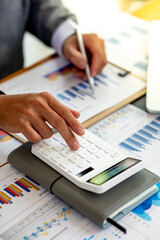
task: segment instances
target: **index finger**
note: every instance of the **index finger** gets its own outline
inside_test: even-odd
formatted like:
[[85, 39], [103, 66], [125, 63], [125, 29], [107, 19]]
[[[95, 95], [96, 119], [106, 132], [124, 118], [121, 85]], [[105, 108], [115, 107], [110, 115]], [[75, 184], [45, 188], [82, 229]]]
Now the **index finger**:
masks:
[[84, 35], [84, 40], [85, 46], [89, 51], [91, 54], [91, 67], [90, 65], [91, 70], [91, 74], [93, 77], [97, 74], [101, 72], [104, 66], [106, 65], [107, 61], [105, 50], [104, 40], [100, 38], [95, 34], [91, 34], [87, 35]]

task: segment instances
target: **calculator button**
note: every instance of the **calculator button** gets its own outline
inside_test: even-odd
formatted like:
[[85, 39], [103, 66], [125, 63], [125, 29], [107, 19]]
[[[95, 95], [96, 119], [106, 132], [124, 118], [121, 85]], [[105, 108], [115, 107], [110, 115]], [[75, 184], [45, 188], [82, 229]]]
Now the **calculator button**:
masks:
[[62, 154], [63, 156], [68, 158], [69, 157], [73, 155], [74, 153], [68, 148], [69, 149], [65, 149], [61, 152], [61, 156]]
[[109, 147], [106, 147], [104, 150], [105, 154], [106, 152], [107, 154], [112, 152], [113, 148]]
[[98, 158], [103, 158], [101, 157], [105, 156], [105, 152], [100, 150], [100, 151], [97, 152], [96, 155]]
[[103, 149], [107, 147], [107, 144], [104, 142], [98, 142], [94, 145], [96, 145], [96, 147], [100, 148], [98, 149]]
[[49, 156], [49, 155], [53, 154], [53, 152], [51, 148], [47, 148], [42, 151], [42, 152], [45, 156]]
[[65, 161], [63, 161], [59, 164], [62, 168], [66, 169], [70, 167], [70, 166], [69, 162], [64, 160]]
[[70, 164], [68, 171], [68, 172], [73, 173], [75, 173], [76, 172], [78, 168], [74, 165], [72, 164], [73, 165]]
[[85, 167], [87, 163], [85, 163], [87, 162], [82, 160], [76, 165], [81, 168]]
[[87, 157], [87, 162], [92, 163], [96, 161], [97, 159], [94, 155], [90, 155], [88, 159]]
[[40, 151], [45, 149], [46, 147], [46, 145], [42, 142], [39, 143], [35, 145], [34, 146], [36, 150]]
[[90, 145], [89, 147], [88, 145], [87, 151], [88, 151], [93, 154], [97, 153], [99, 150], [95, 145]]
[[58, 154], [54, 154], [49, 158], [53, 161], [56, 162], [60, 162], [62, 160], [62, 156]]
[[59, 143], [54, 145], [53, 146], [52, 148], [54, 148], [52, 149], [59, 153], [64, 150], [64, 146]]
[[67, 159], [70, 161], [74, 164], [76, 164], [82, 160], [82, 158], [80, 156], [74, 155], [69, 158]]
[[95, 136], [90, 136], [87, 138], [87, 142], [88, 141], [91, 143], [96, 143], [97, 142], [97, 138], [93, 137]]
[[83, 139], [83, 141], [80, 141], [80, 146], [84, 147], [82, 148], [87, 148], [90, 144], [87, 140]]
[[118, 152], [114, 152], [110, 155], [112, 158], [116, 158], [122, 156], [122, 154]]
[[83, 149], [80, 151], [79, 151], [78, 155], [82, 158], [87, 158], [90, 154], [87, 150]]

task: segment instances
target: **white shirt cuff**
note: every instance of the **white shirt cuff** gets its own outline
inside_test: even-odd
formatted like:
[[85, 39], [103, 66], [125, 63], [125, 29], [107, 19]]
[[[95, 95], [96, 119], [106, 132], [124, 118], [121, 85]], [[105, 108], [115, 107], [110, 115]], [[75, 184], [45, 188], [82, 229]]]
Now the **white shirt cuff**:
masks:
[[75, 34], [75, 30], [77, 26], [77, 24], [73, 21], [70, 19], [67, 20], [60, 25], [56, 30], [52, 36], [51, 41], [51, 45], [62, 58], [65, 58], [63, 54], [62, 48], [64, 43], [67, 38], [74, 34]]

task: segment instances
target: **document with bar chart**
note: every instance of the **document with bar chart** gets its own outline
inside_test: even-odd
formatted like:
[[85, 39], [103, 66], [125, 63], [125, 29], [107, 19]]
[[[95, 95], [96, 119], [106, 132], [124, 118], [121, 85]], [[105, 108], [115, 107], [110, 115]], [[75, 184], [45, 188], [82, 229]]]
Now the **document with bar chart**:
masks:
[[[47, 191], [36, 183], [13, 168], [8, 164], [0, 168], [0, 240], [31, 240], [35, 239], [42, 240], [60, 239], [73, 240], [84, 240], [90, 239], [97, 240], [112, 240], [116, 238], [124, 240], [133, 239], [128, 237], [134, 236], [139, 240], [144, 240], [147, 239], [140, 234], [130, 227], [126, 226], [128, 232], [127, 236], [119, 230], [112, 226], [107, 229], [102, 229], [97, 226], [70, 207], [55, 196]], [[125, 227], [126, 224], [122, 223]]]
[[118, 21], [117, 25], [117, 21], [113, 20], [111, 25], [109, 21], [106, 27], [106, 33], [104, 37], [106, 41], [107, 57], [108, 61], [113, 63], [131, 72], [137, 76], [146, 79], [147, 77], [148, 54], [148, 22], [144, 20], [125, 13], [120, 13], [117, 17]]
[[[145, 167], [154, 172], [158, 175], [160, 175], [160, 116], [147, 113], [139, 109], [132, 105], [127, 105], [127, 106], [119, 110], [88, 128], [94, 134], [118, 148], [126, 154], [143, 160]], [[133, 226], [136, 231], [142, 234], [147, 238], [144, 239], [154, 239], [158, 240], [159, 238], [160, 204], [160, 183], [157, 184], [159, 191], [154, 195], [141, 204], [130, 213], [125, 216], [121, 221], [131, 227]]]
[[146, 168], [147, 167], [153, 171], [160, 176], [160, 153], [159, 149], [160, 143], [160, 116], [147, 113], [129, 104], [127, 107], [121, 109], [95, 124], [88, 129], [103, 139], [109, 141], [113, 145], [117, 147], [126, 154], [136, 157], [143, 160]]
[[98, 75], [94, 78], [95, 86], [95, 92], [93, 95], [88, 82], [74, 77], [72, 70], [72, 66], [66, 61], [61, 60], [60, 58], [56, 58], [45, 63], [11, 80], [1, 84], [1, 89], [8, 94], [10, 94], [36, 92], [48, 91], [63, 104], [67, 106], [80, 112], [81, 114], [79, 121], [83, 122], [103, 111], [127, 99], [140, 91], [145, 89], [145, 83], [129, 74], [123, 77], [123, 71], [113, 65], [107, 64], [102, 73]]

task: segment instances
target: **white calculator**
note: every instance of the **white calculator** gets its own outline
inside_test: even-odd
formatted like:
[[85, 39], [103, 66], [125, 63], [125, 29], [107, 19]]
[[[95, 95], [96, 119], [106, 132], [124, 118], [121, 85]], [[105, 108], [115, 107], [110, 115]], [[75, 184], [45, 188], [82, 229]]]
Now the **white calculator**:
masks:
[[94, 192], [99, 194], [104, 192], [108, 190], [129, 177], [142, 169], [143, 167], [142, 161], [134, 158], [128, 157], [110, 145], [93, 134], [87, 130], [83, 136], [77, 136], [80, 146], [79, 151], [72, 151], [68, 146], [64, 140], [59, 133], [55, 133], [51, 138], [43, 140], [39, 143], [33, 144], [32, 147], [32, 153], [61, 174], [79, 187], [89, 191]]

